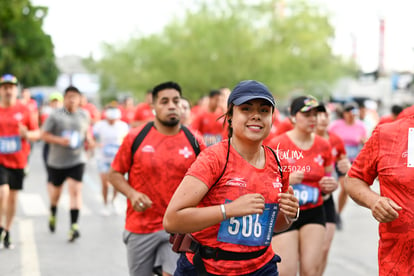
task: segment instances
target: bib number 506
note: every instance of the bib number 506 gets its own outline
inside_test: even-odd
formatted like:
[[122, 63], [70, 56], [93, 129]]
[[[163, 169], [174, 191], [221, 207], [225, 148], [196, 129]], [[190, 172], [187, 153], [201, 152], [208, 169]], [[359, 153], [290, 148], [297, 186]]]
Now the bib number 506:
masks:
[[259, 222], [259, 216], [256, 214], [253, 219], [253, 215], [250, 215], [244, 216], [240, 218], [233, 218], [235, 217], [230, 218], [230, 220], [228, 228], [228, 233], [231, 235], [237, 235], [241, 232], [242, 236], [247, 238], [252, 236], [252, 234], [257, 238], [261, 237], [262, 232], [262, 228], [260, 223]]

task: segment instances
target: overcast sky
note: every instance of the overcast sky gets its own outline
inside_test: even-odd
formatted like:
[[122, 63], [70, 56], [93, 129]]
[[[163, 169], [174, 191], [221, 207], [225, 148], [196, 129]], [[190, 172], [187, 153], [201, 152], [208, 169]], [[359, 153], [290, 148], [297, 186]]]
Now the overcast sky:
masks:
[[[44, 25], [44, 31], [51, 35], [55, 46], [55, 52], [58, 57], [73, 54], [87, 57], [91, 52], [96, 58], [101, 55], [100, 46], [102, 42], [116, 43], [128, 40], [132, 36], [138, 34], [147, 34], [160, 31], [172, 18], [182, 16], [184, 8], [190, 5], [193, 0], [153, 0], [149, 1], [133, 0], [32, 0], [32, 4], [48, 6], [49, 12]], [[336, 36], [333, 46], [336, 53], [349, 57], [352, 53], [352, 36], [356, 38], [357, 59], [363, 70], [368, 71], [376, 69], [378, 63], [379, 21], [380, 17], [385, 19], [385, 65], [388, 70], [414, 70], [414, 37], [411, 30], [414, 25], [414, 0], [312, 0], [327, 7], [333, 13], [332, 22], [336, 30]]]

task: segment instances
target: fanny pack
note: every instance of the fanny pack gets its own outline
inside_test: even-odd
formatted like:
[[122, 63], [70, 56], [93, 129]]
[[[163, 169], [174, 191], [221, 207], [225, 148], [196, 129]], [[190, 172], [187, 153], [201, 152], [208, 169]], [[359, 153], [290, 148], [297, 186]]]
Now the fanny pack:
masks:
[[177, 253], [194, 253], [193, 263], [196, 268], [198, 275], [203, 276], [208, 275], [204, 265], [203, 259], [226, 260], [231, 260], [235, 261], [240, 260], [248, 260], [257, 258], [263, 255], [267, 251], [268, 247], [266, 247], [260, 250], [251, 252], [237, 252], [229, 251], [202, 245], [190, 234], [188, 233], [186, 234], [170, 234], [170, 243], [172, 243], [172, 250]]

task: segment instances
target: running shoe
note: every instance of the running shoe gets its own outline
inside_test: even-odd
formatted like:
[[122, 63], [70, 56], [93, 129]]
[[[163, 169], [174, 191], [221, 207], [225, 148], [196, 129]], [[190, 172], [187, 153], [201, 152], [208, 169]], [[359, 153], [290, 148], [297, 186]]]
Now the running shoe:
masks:
[[3, 234], [4, 238], [3, 236], [3, 240], [4, 248], [7, 249], [13, 249], [14, 247], [14, 246], [11, 241], [9, 231], [4, 231]]
[[55, 232], [56, 224], [56, 217], [51, 215], [49, 218], [49, 230], [53, 233]]
[[69, 234], [69, 242], [74, 242], [78, 237], [79, 239], [80, 235], [78, 228], [78, 225], [76, 224], [72, 224]]

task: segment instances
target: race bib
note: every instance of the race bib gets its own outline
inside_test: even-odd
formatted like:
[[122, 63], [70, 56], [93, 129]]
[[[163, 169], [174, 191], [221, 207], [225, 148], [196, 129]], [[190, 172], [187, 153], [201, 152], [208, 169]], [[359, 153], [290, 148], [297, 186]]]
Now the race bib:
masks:
[[72, 130], [66, 130], [62, 132], [62, 136], [69, 139], [70, 143], [69, 142], [69, 147], [73, 149], [80, 147], [81, 143], [80, 134], [78, 131]]
[[113, 144], [106, 144], [108, 145], [104, 145], [103, 150], [104, 157], [106, 157], [111, 158], [115, 156], [119, 148], [119, 145]]
[[348, 157], [351, 161], [354, 161], [359, 153], [361, 148], [359, 145], [352, 145], [354, 146], [349, 145], [345, 145], [346, 152]]
[[[263, 214], [260, 215], [256, 214], [248, 215], [241, 217], [233, 217], [222, 222], [221, 222], [218, 234], [217, 240], [221, 242], [250, 246], [266, 246], [270, 245], [272, 239], [273, 231], [279, 209], [279, 204], [274, 203], [272, 204], [265, 204], [265, 208]], [[226, 203], [231, 201], [226, 200]]]
[[318, 202], [319, 194], [319, 189], [315, 187], [313, 187], [303, 184], [294, 184], [296, 185], [292, 185], [294, 192], [295, 197], [299, 199], [299, 205], [302, 206], [308, 204], [315, 204]]
[[217, 135], [213, 134], [204, 134], [203, 137], [204, 141], [206, 145], [206, 146], [210, 146], [215, 144], [221, 141], [222, 139], [222, 135], [218, 134]]
[[20, 151], [22, 147], [21, 143], [21, 139], [20, 136], [10, 136], [8, 137], [0, 137], [0, 153], [3, 154], [9, 154], [14, 153]]

